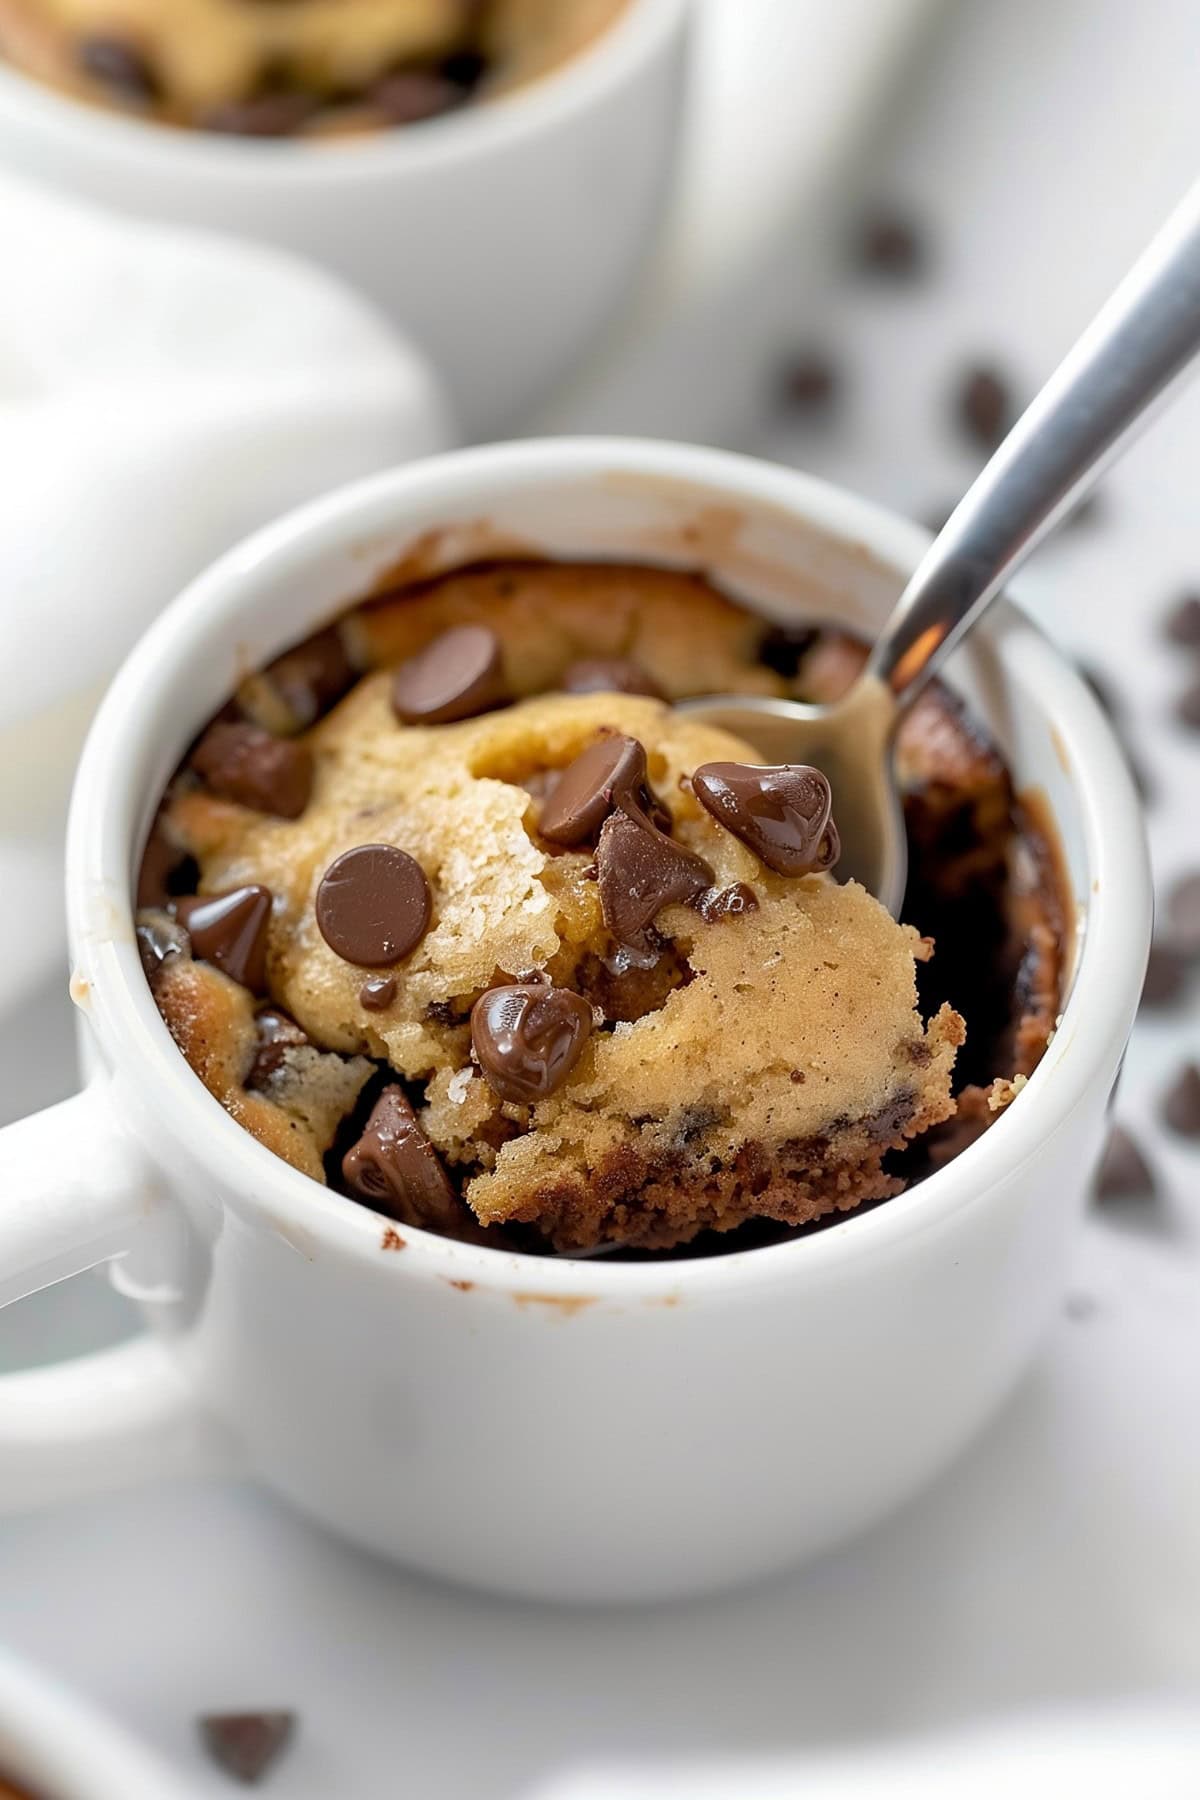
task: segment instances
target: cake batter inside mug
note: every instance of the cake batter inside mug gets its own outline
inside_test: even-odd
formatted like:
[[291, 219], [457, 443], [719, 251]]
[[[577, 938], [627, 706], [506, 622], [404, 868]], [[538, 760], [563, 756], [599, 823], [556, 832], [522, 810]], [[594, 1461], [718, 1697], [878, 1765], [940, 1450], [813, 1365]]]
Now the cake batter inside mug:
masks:
[[[1150, 905], [1140, 813], [1118, 749], [1086, 688], [1022, 614], [1002, 606], [954, 669], [966, 711], [947, 693], [901, 755], [927, 873], [912, 902], [932, 947], [836, 878], [836, 794], [764, 791], [749, 745], [713, 742], [661, 698], [731, 683], [836, 685], [916, 562], [925, 534], [803, 476], [734, 457], [668, 445], [579, 441], [482, 449], [389, 474], [303, 510], [232, 553], [169, 609], [130, 660], [99, 715], [78, 776], [68, 867], [75, 977], [91, 1085], [78, 1099], [0, 1136], [8, 1211], [0, 1228], [6, 1299], [111, 1255], [156, 1332], [130, 1348], [0, 1383], [0, 1494], [16, 1505], [121, 1480], [235, 1459], [334, 1530], [416, 1566], [498, 1590], [554, 1598], [649, 1598], [727, 1585], [817, 1552], [880, 1517], [947, 1462], [1012, 1386], [1055, 1310], [1146, 959]], [[955, 948], [955, 902], [999, 843], [1006, 876]], [[973, 959], [1006, 972], [1007, 1015], [961, 989]], [[388, 892], [386, 943], [364, 886]]]

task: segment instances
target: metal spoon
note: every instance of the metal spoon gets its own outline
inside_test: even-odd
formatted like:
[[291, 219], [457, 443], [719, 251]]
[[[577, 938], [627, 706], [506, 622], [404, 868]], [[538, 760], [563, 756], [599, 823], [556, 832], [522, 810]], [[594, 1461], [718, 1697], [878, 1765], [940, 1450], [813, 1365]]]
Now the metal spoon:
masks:
[[835, 704], [821, 706], [774, 698], [711, 696], [683, 702], [682, 710], [744, 736], [771, 763], [812, 763], [830, 778], [842, 848], [838, 874], [860, 881], [897, 915], [904, 896], [907, 856], [893, 763], [896, 728], [915, 699], [1019, 565], [1086, 492], [1163, 401], [1200, 348], [1200, 183], [1196, 184], [985, 466], [918, 565], [852, 688]]

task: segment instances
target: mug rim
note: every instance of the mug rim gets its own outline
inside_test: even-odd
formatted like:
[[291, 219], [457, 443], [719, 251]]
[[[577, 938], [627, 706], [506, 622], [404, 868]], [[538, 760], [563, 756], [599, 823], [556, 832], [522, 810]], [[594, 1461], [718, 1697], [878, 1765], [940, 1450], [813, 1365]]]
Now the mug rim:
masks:
[[145, 163], [157, 159], [167, 174], [224, 180], [261, 179], [280, 185], [337, 187], [344, 179], [424, 172], [499, 152], [612, 97], [642, 65], [656, 57], [690, 18], [693, 0], [626, 0], [625, 9], [585, 47], [527, 83], [491, 100], [422, 122], [419, 134], [399, 126], [332, 142], [296, 138], [270, 139], [240, 138], [188, 128], [177, 129], [82, 100], [0, 60], [0, 124], [7, 118], [21, 128], [48, 128], [80, 154], [94, 154], [98, 148]]
[[[75, 996], [82, 994], [117, 1082], [128, 1081], [130, 1060], [154, 1091], [154, 1110], [167, 1136], [197, 1143], [227, 1202], [302, 1238], [321, 1231], [323, 1250], [379, 1265], [381, 1216], [313, 1181], [257, 1141], [214, 1099], [180, 1053], [153, 1001], [135, 945], [130, 874], [148, 796], [135, 794], [128, 831], [118, 834], [109, 801], [145, 736], [140, 699], [187, 661], [189, 640], [237, 639], [232, 625], [250, 611], [263, 576], [304, 568], [325, 552], [359, 544], [374, 533], [405, 530], [405, 510], [485, 508], [491, 496], [575, 476], [599, 481], [617, 474], [682, 480], [736, 502], [775, 507], [825, 535], [867, 551], [902, 582], [929, 544], [931, 534], [874, 504], [799, 471], [733, 453], [656, 441], [614, 438], [554, 438], [460, 450], [367, 477], [296, 509], [226, 553], [168, 606], [131, 652], [106, 694], [85, 743], [72, 795], [65, 864]], [[1149, 942], [1151, 905], [1146, 837], [1134, 785], [1110, 724], [1082, 678], [1034, 621], [1006, 598], [979, 629], [1011, 656], [1014, 644], [1053, 676], [1058, 734], [1083, 836], [1093, 891], [1070, 990], [1047, 1051], [1020, 1094], [983, 1136], [948, 1163], [881, 1206], [845, 1215], [816, 1233], [770, 1245], [698, 1258], [621, 1263], [601, 1258], [546, 1257], [460, 1243], [406, 1224], [403, 1267], [528, 1295], [603, 1302], [820, 1277], [843, 1262], [886, 1253], [900, 1240], [936, 1229], [1033, 1161], [1048, 1134], [1080, 1103], [1133, 1020]]]

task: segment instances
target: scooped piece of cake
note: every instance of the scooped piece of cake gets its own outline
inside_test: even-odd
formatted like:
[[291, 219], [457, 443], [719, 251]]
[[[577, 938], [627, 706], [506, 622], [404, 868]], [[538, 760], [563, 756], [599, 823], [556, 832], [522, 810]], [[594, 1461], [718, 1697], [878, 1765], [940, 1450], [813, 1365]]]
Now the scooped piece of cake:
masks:
[[[185, 939], [150, 964], [156, 998], [186, 1056], [234, 1117], [309, 1174], [330, 1173], [344, 1190], [393, 1217], [489, 1241], [515, 1225], [561, 1253], [616, 1246], [665, 1249], [760, 1218], [795, 1227], [897, 1191], [883, 1159], [952, 1114], [951, 1074], [964, 1023], [948, 1005], [926, 1026], [916, 1006], [916, 968], [932, 947], [856, 885], [836, 883], [836, 799], [817, 770], [759, 768], [752, 746], [674, 711], [626, 654], [629, 642], [563, 644], [556, 679], [570, 690], [504, 703], [522, 681], [518, 647], [466, 613], [446, 629], [408, 642], [394, 670], [336, 676], [347, 695], [307, 727], [275, 669], [242, 695], [249, 718], [220, 720], [197, 745], [159, 820], [158, 844], [198, 865], [197, 893], [159, 896], [142, 929]], [[254, 1069], [265, 1016], [296, 1035], [268, 1083]], [[337, 1124], [363, 1095], [349, 1132]]]

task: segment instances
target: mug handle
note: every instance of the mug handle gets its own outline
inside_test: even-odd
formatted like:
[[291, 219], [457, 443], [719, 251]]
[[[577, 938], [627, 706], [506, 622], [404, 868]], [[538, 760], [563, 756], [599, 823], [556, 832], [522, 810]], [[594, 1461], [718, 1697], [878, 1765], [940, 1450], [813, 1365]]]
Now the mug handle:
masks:
[[[227, 1472], [234, 1460], [223, 1430], [199, 1409], [162, 1341], [144, 1332], [125, 1344], [64, 1362], [0, 1377], [0, 1515], [99, 1494], [151, 1479]], [[107, 1078], [56, 1106], [0, 1129], [0, 1307], [130, 1251], [139, 1234], [168, 1205], [154, 1170], [116, 1121]]]

